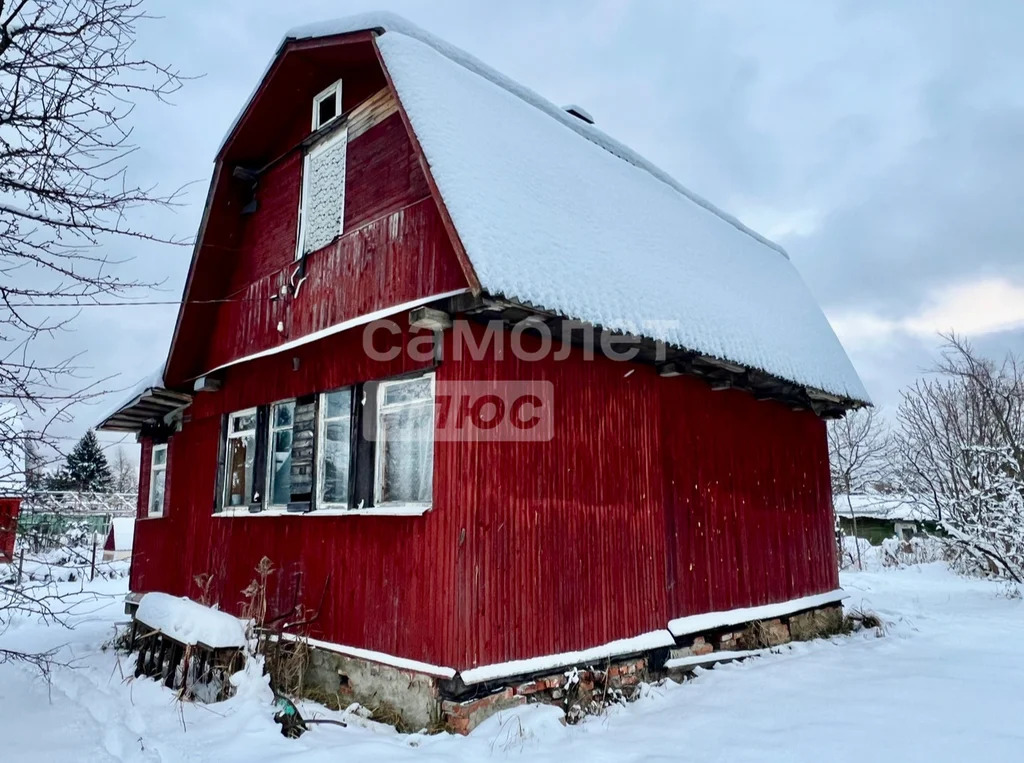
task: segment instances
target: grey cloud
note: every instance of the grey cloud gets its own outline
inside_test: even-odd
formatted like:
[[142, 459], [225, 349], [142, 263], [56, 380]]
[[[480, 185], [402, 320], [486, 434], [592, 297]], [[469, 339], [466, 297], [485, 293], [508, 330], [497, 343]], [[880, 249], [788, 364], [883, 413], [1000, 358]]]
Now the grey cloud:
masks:
[[[579, 102], [596, 116], [599, 126], [631, 145], [710, 200], [760, 226], [803, 214], [817, 226], [808, 234], [782, 238], [817, 297], [830, 309], [864, 309], [895, 315], [913, 311], [929, 288], [993, 273], [1024, 279], [1017, 242], [1024, 240], [1020, 211], [1024, 195], [1024, 91], [1018, 85], [1024, 70], [1018, 39], [1024, 6], [1014, 3], [791, 3], [601, 2], [485, 4], [467, 1], [443, 3], [393, 2], [386, 4], [558, 102]], [[172, 214], [152, 213], [144, 222], [185, 237], [195, 234], [215, 151], [229, 122], [251, 91], [285, 29], [293, 24], [376, 8], [379, 2], [158, 1], [139, 41], [144, 52], [204, 77], [187, 83], [173, 108], [144, 105], [137, 112], [137, 180], [173, 187], [196, 179], [186, 205]], [[91, 309], [72, 337], [55, 342], [48, 353], [84, 347], [97, 377], [119, 372], [121, 387], [130, 384], [162, 361], [174, 322], [173, 308], [113, 308], [107, 313]], [[885, 347], [853, 356], [874, 395], [885, 401], [930, 362], [934, 344], [901, 336]], [[118, 242], [110, 252], [134, 258], [125, 273], [165, 284], [161, 298], [178, 298], [190, 252]], [[993, 347], [1020, 346], [1021, 333], [986, 337]], [[84, 411], [68, 434], [76, 436], [98, 417], [95, 409]]]

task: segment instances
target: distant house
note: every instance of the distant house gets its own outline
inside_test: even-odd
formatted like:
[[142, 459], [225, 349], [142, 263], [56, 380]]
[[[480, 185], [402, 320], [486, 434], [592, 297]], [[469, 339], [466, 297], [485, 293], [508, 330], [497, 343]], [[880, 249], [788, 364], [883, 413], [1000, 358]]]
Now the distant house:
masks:
[[7, 498], [0, 496], [0, 562], [9, 562], [14, 560], [16, 539], [18, 532], [18, 524], [21, 502], [21, 498]]
[[[653, 666], [704, 628], [834, 606], [839, 599], [825, 422], [869, 400], [842, 347], [785, 252], [699, 197], [596, 126], [579, 106], [567, 111], [399, 17], [372, 15], [289, 31], [216, 156], [210, 190], [166, 366], [103, 421], [102, 429], [137, 433], [143, 458], [130, 589], [199, 597], [198, 576], [209, 576], [208, 598], [233, 613], [262, 556], [272, 560], [267, 613], [292, 636], [301, 622], [317, 649], [347, 661], [317, 671], [329, 691], [358, 695], [373, 680], [358, 660], [410, 673], [403, 686], [428, 687], [401, 711], [427, 721], [442, 701], [473, 701], [520, 677], [591, 660], [642, 654]], [[618, 341], [637, 351], [624, 359]]]
[[9, 402], [2, 402], [0, 406], [0, 562], [13, 560], [22, 498], [25, 492], [25, 450], [22, 424], [17, 408]]
[[103, 561], [116, 561], [130, 558], [132, 553], [135, 523], [135, 517], [113, 517], [110, 522], [110, 526], [103, 548]]
[[874, 545], [880, 545], [884, 540], [895, 537], [905, 541], [923, 534], [935, 534], [939, 532], [937, 520], [906, 496], [867, 493], [847, 495], [838, 493], [834, 497], [834, 508], [841, 530], [848, 535], [853, 535], [856, 523], [856, 535], [867, 540]]

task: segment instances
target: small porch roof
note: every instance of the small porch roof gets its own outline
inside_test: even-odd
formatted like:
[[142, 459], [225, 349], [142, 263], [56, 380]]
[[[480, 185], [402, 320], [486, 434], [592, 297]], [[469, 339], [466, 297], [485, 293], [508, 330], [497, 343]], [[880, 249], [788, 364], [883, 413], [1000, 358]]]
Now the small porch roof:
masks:
[[145, 427], [158, 424], [169, 414], [188, 405], [193, 397], [189, 394], [164, 388], [163, 375], [163, 366], [160, 369], [141, 380], [131, 391], [125, 401], [103, 419], [96, 429], [106, 431], [141, 432]]

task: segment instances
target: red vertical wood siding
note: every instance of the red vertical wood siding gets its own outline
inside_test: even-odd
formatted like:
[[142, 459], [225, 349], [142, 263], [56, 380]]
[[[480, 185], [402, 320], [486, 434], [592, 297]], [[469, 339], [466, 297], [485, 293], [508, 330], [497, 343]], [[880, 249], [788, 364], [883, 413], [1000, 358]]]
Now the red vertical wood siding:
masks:
[[658, 379], [652, 369], [603, 359], [587, 360], [576, 350], [566, 360], [522, 361], [506, 346], [501, 360], [446, 362], [439, 367], [438, 378], [456, 398], [468, 382], [487, 381], [500, 393], [506, 381], [549, 381], [553, 384], [554, 438], [547, 442], [445, 442], [436, 444], [435, 499], [437, 520], [449, 525], [448, 537], [465, 539], [442, 550], [439, 562], [443, 575], [455, 571], [450, 661], [459, 668], [584, 648], [666, 627], [665, 546], [656, 397], [647, 397]]
[[362, 351], [362, 330], [347, 331], [292, 351], [227, 369], [222, 390], [197, 396], [182, 430], [170, 440], [175, 467], [168, 477], [167, 519], [139, 522], [131, 588], [198, 596], [195, 574], [213, 575], [212, 598], [229, 611], [238, 611], [258, 560], [266, 554], [278, 570], [271, 577], [270, 610], [284, 613], [297, 599], [308, 613], [326, 601], [311, 629], [314, 637], [458, 668], [579, 649], [661, 628], [673, 617], [787, 599], [832, 589], [837, 586], [824, 424], [814, 416], [737, 392], [716, 392], [692, 378], [661, 379], [651, 367], [585, 358], [575, 349], [566, 360], [519, 361], [507, 349], [502, 360], [451, 360], [451, 331], [436, 379], [451, 391], [464, 383], [545, 380], [554, 384], [554, 438], [549, 442], [436, 442], [433, 510], [423, 517], [216, 517], [212, 514], [221, 415], [233, 410], [416, 368], [404, 353], [391, 362], [371, 362]]
[[207, 327], [205, 370], [274, 347], [355, 317], [425, 297], [465, 288], [464, 277], [432, 199], [426, 198], [350, 231], [329, 246], [309, 256], [307, 263], [307, 278], [296, 297], [281, 296], [281, 287], [290, 283], [294, 262], [257, 280], [219, 306], [215, 325]]
[[[348, 143], [346, 160], [345, 231], [351, 231], [429, 196], [426, 180], [400, 116], [394, 114]], [[238, 249], [228, 254], [232, 271], [227, 296], [262, 278], [293, 265], [295, 259], [303, 153], [295, 149], [261, 176], [255, 193], [259, 204], [255, 213], [240, 217]], [[239, 215], [238, 210], [224, 210], [225, 215]]]
[[137, 518], [146, 518], [148, 514], [148, 498], [150, 485], [151, 469], [152, 447], [153, 443], [151, 438], [147, 437], [142, 437], [140, 441], [140, 461], [139, 492], [137, 504]]
[[296, 599], [311, 616], [326, 591], [325, 605], [312, 627], [313, 636], [424, 660], [444, 659], [443, 620], [451, 614], [437, 602], [443, 594], [438, 584], [435, 553], [446, 541], [438, 535], [443, 526], [429, 517], [216, 517], [213, 510], [221, 413], [317, 390], [323, 391], [367, 379], [393, 375], [422, 366], [402, 355], [390, 362], [371, 362], [362, 351], [362, 330], [348, 331], [281, 355], [261, 359], [227, 370], [221, 391], [198, 395], [180, 432], [171, 437], [175, 465], [166, 518], [139, 523], [131, 583], [135, 591], [162, 590], [178, 595], [199, 596], [195, 575], [212, 574], [211, 598], [228, 611], [239, 612], [243, 599], [241, 592], [255, 576], [254, 567], [267, 555], [277, 570], [269, 581], [270, 611], [275, 614], [290, 611]]
[[765, 604], [838, 588], [824, 421], [809, 412], [795, 412], [776, 402], [759, 401], [740, 391], [712, 392], [707, 385], [693, 378], [677, 377], [658, 383], [662, 425], [662, 455], [670, 617]]
[[[311, 97], [338, 78], [343, 78], [343, 109], [350, 110], [387, 86], [371, 44], [354, 39], [353, 44], [292, 50], [280, 60], [221, 159], [222, 167], [211, 189], [209, 216], [190, 276], [189, 291], [166, 372], [166, 382], [178, 386], [222, 363], [299, 337], [305, 326], [291, 326], [286, 300], [270, 301], [294, 271], [303, 155], [299, 142], [308, 136]], [[307, 290], [315, 279], [330, 282], [338, 303], [354, 305], [356, 297], [380, 301], [372, 309], [390, 306], [386, 298], [398, 294], [399, 302], [432, 295], [434, 287], [461, 288], [466, 280], [433, 204], [424, 172], [410, 137], [399, 115], [394, 113], [351, 140], [347, 145], [344, 237], [309, 258]], [[269, 166], [256, 185], [257, 210], [249, 215], [240, 213], [251, 197], [249, 184], [231, 176], [235, 167]], [[335, 311], [310, 307], [307, 300], [302, 309], [314, 331], [360, 313], [349, 310]], [[362, 270], [372, 257], [376, 278], [383, 269], [392, 273], [386, 294], [376, 283], [362, 281]], [[358, 262], [348, 258], [343, 282], [332, 268], [351, 254], [354, 239]], [[405, 258], [406, 252], [425, 246], [424, 257]], [[387, 258], [402, 248], [401, 261]], [[279, 320], [286, 324], [284, 334], [276, 330]], [[452, 270], [441, 259], [449, 259], [456, 269]]]
[[411, 141], [399, 114], [395, 113], [347, 144], [346, 185], [350, 191], [346, 193], [344, 230], [352, 230], [371, 220], [377, 219], [395, 210], [430, 196], [428, 184]]

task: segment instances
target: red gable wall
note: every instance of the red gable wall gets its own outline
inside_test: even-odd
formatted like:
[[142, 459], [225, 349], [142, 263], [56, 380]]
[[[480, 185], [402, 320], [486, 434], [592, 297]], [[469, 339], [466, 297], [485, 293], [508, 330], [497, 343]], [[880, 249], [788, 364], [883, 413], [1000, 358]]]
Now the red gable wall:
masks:
[[[222, 153], [212, 187], [207, 216], [165, 376], [171, 386], [187, 386], [191, 379], [221, 365], [373, 311], [466, 287], [466, 280], [430, 192], [423, 166], [369, 40], [355, 34], [348, 43], [292, 45], [273, 67], [242, 122]], [[344, 236], [307, 258], [307, 278], [296, 300], [280, 294], [294, 272], [303, 149], [299, 144], [309, 133], [309, 115], [313, 96], [341, 77], [344, 111], [354, 113], [387, 96], [385, 104], [347, 144]], [[264, 168], [256, 187], [257, 211], [245, 216], [240, 211], [251, 198], [251, 183], [231, 177], [235, 167]]]

